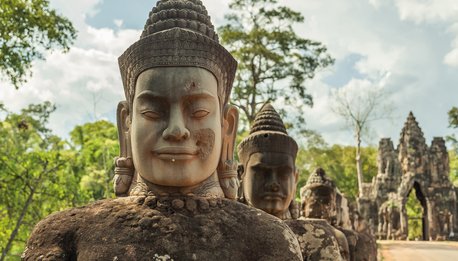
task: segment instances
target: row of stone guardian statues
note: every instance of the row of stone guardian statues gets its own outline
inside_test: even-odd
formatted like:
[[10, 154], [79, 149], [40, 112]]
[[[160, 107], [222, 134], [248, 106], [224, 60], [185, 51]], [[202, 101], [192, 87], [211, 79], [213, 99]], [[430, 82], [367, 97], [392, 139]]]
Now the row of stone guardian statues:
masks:
[[126, 100], [119, 103], [117, 113], [120, 155], [116, 160], [115, 190], [117, 198], [98, 201], [85, 206], [66, 210], [50, 215], [35, 226], [22, 257], [23, 260], [276, 260], [376, 260], [376, 248], [374, 239], [366, 229], [348, 225], [348, 212], [342, 211], [342, 198], [335, 186], [322, 169], [317, 169], [301, 190], [301, 205], [297, 204], [295, 198], [298, 173], [295, 164], [298, 146], [288, 134], [280, 117], [270, 104], [265, 104], [259, 112], [248, 136], [237, 147], [240, 165], [234, 159], [238, 117], [238, 110], [228, 102], [238, 62], [219, 43], [208, 13], [200, 0], [160, 0], [150, 13], [140, 39], [129, 47], [118, 59]]

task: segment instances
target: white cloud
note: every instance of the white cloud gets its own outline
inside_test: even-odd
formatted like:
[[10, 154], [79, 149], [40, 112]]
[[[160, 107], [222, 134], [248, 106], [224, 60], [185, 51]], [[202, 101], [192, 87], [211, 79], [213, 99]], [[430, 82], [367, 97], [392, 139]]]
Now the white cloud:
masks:
[[123, 20], [119, 19], [116, 19], [113, 21], [114, 23], [117, 27], [121, 27], [123, 24]]
[[58, 106], [50, 121], [50, 126], [61, 136], [66, 137], [75, 124], [81, 124], [91, 120], [104, 118], [115, 119], [114, 113], [118, 102], [124, 99], [123, 89], [117, 62], [118, 56], [132, 43], [137, 40], [141, 30], [124, 30], [116, 31], [107, 28], [97, 29], [86, 25], [79, 41], [85, 43], [74, 45], [68, 53], [55, 52], [48, 54], [45, 61], [35, 62], [33, 66], [33, 77], [22, 87], [18, 91], [7, 87], [5, 92], [0, 93], [0, 100], [5, 102], [6, 106], [16, 111], [32, 103], [39, 103], [45, 101], [51, 101]]
[[408, 20], [412, 21], [416, 23], [431, 22], [442, 22], [452, 20], [456, 20], [458, 17], [458, 1], [454, 0], [394, 0], [395, 4], [398, 9], [401, 20]]

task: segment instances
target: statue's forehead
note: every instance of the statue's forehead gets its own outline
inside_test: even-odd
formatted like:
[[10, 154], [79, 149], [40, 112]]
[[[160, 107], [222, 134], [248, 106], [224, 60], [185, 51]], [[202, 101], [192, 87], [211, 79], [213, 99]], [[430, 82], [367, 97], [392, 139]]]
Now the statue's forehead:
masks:
[[273, 151], [266, 151], [262, 152], [256, 152], [250, 155], [249, 162], [248, 160], [248, 165], [255, 164], [261, 164], [265, 166], [273, 166], [286, 165], [290, 165], [294, 164], [292, 156], [286, 153]]
[[138, 78], [136, 84], [136, 97], [140, 96], [146, 91], [150, 92], [151, 96], [166, 97], [182, 96], [186, 94], [204, 94], [218, 99], [218, 91], [216, 78], [207, 70], [197, 67], [158, 67], [149, 69], [141, 73]]

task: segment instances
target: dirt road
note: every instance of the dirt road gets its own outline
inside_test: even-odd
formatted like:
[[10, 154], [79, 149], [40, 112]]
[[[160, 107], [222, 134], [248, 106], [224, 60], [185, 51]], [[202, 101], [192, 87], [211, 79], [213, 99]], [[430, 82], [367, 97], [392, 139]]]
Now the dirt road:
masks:
[[450, 260], [454, 261], [458, 260], [458, 242], [442, 242], [420, 241], [376, 241], [379, 245], [379, 251], [380, 251], [384, 261], [432, 261], [446, 261]]

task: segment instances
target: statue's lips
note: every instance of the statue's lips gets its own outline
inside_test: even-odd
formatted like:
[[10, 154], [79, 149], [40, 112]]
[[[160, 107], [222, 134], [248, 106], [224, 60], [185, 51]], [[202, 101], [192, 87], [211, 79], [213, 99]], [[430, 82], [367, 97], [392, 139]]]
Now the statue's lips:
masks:
[[157, 158], [165, 160], [187, 160], [192, 159], [197, 157], [198, 153], [198, 149], [197, 149], [190, 147], [162, 147], [157, 149], [152, 151], [152, 152]]
[[285, 196], [279, 193], [267, 193], [263, 194], [262, 198], [265, 200], [282, 200], [286, 197]]

